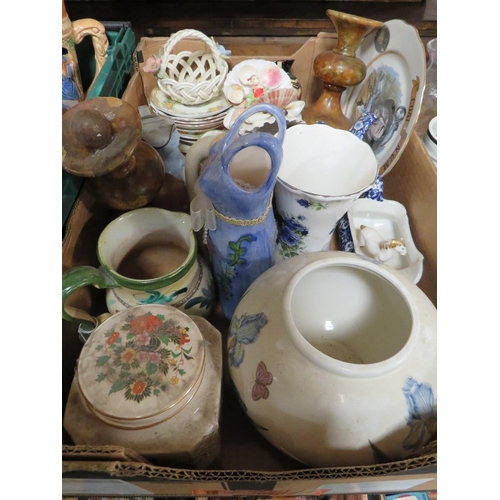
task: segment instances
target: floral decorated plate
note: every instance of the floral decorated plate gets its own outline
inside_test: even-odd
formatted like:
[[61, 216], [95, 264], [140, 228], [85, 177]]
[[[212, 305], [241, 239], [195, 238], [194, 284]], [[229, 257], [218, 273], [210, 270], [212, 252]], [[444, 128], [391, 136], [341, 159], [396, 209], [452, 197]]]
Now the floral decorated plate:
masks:
[[422, 100], [425, 83], [426, 67], [425, 49], [416, 28], [400, 20], [390, 20], [377, 31], [366, 37], [356, 54], [368, 66], [365, 80], [359, 85], [346, 90], [342, 96], [342, 112], [354, 122], [364, 113], [369, 112], [374, 113], [378, 118], [369, 128], [363, 140], [371, 145], [380, 166], [380, 175], [384, 176], [393, 168], [404, 149], [417, 120]]
[[130, 429], [144, 428], [166, 420], [179, 411], [195, 394], [201, 382], [205, 366], [205, 345], [202, 335], [195, 322], [188, 315], [170, 306], [156, 305], [130, 307], [112, 315], [93, 332], [82, 349], [77, 368], [77, 379], [83, 396], [89, 408], [102, 420], [114, 426]]
[[172, 117], [176, 117], [180, 118], [184, 117], [195, 118], [201, 118], [210, 117], [223, 112], [231, 107], [231, 103], [228, 102], [224, 95], [221, 94], [213, 98], [208, 102], [197, 105], [185, 105], [171, 99], [156, 86], [151, 93], [150, 100], [155, 107]]

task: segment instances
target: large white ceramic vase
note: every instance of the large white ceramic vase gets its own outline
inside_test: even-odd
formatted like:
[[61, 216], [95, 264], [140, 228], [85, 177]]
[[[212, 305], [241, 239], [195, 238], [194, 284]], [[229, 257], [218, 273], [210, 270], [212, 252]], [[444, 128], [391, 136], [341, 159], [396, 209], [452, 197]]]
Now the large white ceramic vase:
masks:
[[227, 349], [230, 374], [242, 407], [261, 434], [284, 453], [310, 466], [323, 467], [366, 465], [402, 459], [416, 453], [436, 436], [437, 416], [436, 356], [436, 308], [415, 284], [397, 271], [350, 253], [329, 251], [303, 254], [281, 262], [264, 273], [251, 285], [235, 310], [230, 326]]

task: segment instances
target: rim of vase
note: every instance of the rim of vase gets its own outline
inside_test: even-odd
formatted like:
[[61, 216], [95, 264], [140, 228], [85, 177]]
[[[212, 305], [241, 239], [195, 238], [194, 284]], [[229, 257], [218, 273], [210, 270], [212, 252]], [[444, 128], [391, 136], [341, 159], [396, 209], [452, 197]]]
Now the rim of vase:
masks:
[[[396, 369], [405, 362], [417, 344], [420, 336], [421, 325], [417, 305], [404, 283], [389, 269], [383, 268], [379, 265], [354, 256], [338, 256], [324, 257], [318, 254], [315, 260], [305, 265], [294, 274], [284, 290], [284, 299], [282, 303], [283, 315], [286, 328], [294, 345], [307, 359], [324, 369], [335, 374], [353, 378], [366, 378], [384, 375]], [[353, 363], [339, 360], [324, 353], [307, 340], [296, 325], [290, 305], [292, 301], [292, 297], [297, 286], [304, 277], [312, 272], [327, 267], [346, 267], [357, 268], [373, 274], [393, 286], [407, 305], [411, 319], [411, 329], [403, 346], [394, 354], [381, 361], [372, 363], [362, 364]]]
[[[194, 232], [192, 228], [190, 216], [182, 212], [174, 212], [156, 207], [144, 207], [126, 212], [109, 223], [100, 234], [97, 245], [97, 253], [98, 259], [101, 265], [115, 280], [120, 285], [126, 288], [143, 291], [152, 290], [168, 286], [176, 282], [187, 274], [197, 260], [197, 241]], [[103, 251], [107, 234], [118, 224], [121, 224], [123, 220], [138, 217], [153, 217], [153, 214], [159, 214], [171, 220], [176, 219], [185, 223], [189, 229], [188, 240], [189, 246], [186, 258], [182, 264], [175, 270], [167, 274], [160, 277], [147, 279], [135, 279], [119, 274], [114, 267], [104, 258]]]

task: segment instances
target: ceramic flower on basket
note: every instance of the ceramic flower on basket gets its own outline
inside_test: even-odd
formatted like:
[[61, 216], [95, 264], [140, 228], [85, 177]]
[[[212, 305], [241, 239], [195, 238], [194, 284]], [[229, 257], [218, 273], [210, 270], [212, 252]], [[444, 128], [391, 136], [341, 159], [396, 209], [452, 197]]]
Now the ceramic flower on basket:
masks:
[[158, 56], [154, 55], [150, 57], [149, 57], [146, 62], [143, 68], [143, 71], [147, 73], [151, 73], [155, 74], [159, 71], [161, 64], [161, 60]]
[[[224, 83], [223, 90], [224, 95], [233, 106], [228, 113], [224, 121], [224, 125], [228, 130], [238, 117], [247, 109], [255, 104], [268, 103], [276, 105], [284, 112], [287, 122], [301, 123], [302, 119], [301, 113], [306, 102], [299, 100], [299, 92], [294, 88], [291, 80], [287, 73], [275, 63], [266, 60], [250, 59], [237, 64], [228, 74]], [[267, 113], [255, 113], [246, 120], [240, 129], [240, 133], [249, 132], [266, 124], [275, 122], [275, 117]]]

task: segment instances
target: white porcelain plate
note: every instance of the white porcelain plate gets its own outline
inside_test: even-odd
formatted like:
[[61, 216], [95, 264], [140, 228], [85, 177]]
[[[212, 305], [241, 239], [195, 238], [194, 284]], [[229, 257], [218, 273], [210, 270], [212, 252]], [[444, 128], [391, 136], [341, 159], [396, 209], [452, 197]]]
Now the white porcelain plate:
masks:
[[187, 129], [211, 129], [216, 128], [223, 124], [226, 112], [224, 112], [214, 116], [213, 118], [193, 119], [187, 120], [172, 116], [155, 106], [153, 102], [149, 103], [151, 108], [157, 115], [169, 118], [174, 120], [175, 124], [179, 127]]
[[224, 116], [217, 120], [212, 120], [209, 122], [188, 122], [177, 119], [174, 120], [178, 128], [182, 128], [192, 130], [198, 130], [211, 129], [218, 126], [223, 124], [225, 114]]
[[406, 255], [402, 255], [397, 252], [388, 260], [383, 263], [397, 270], [404, 274], [416, 284], [420, 280], [423, 270], [423, 256], [414, 243], [410, 230], [409, 221], [405, 207], [397, 201], [389, 200], [379, 201], [363, 198], [355, 201], [347, 213], [355, 251], [358, 254], [372, 258], [365, 248], [359, 245], [360, 225], [374, 228], [385, 240], [402, 239], [407, 251]]
[[151, 93], [150, 100], [154, 107], [162, 111], [172, 117], [187, 118], [200, 118], [211, 117], [228, 109], [232, 106], [222, 94], [215, 97], [208, 102], [197, 105], [185, 105], [173, 100], [168, 97], [156, 86]]
[[426, 60], [425, 49], [416, 28], [400, 20], [391, 20], [364, 40], [356, 54], [367, 65], [367, 75], [360, 85], [347, 89], [342, 96], [342, 112], [354, 122], [363, 112], [372, 112], [379, 117], [370, 127], [364, 140], [369, 143], [377, 158], [380, 168], [380, 175], [384, 176], [392, 169], [403, 151], [417, 120], [422, 102], [426, 71]]

